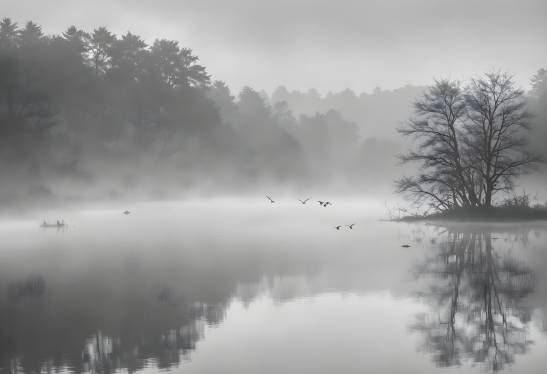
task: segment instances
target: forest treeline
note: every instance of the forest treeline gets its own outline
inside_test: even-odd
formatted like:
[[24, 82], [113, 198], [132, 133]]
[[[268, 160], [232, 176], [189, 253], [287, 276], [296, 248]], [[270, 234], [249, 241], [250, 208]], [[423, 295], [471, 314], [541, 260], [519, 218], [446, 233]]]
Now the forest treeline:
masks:
[[312, 115], [317, 112], [323, 113], [333, 109], [343, 114], [344, 117], [358, 125], [363, 136], [395, 140], [399, 140], [394, 127], [413, 113], [411, 103], [423, 93], [425, 87], [407, 85], [393, 90], [387, 90], [377, 87], [370, 93], [357, 93], [350, 89], [346, 89], [339, 92], [329, 92], [325, 95], [321, 95], [317, 90], [311, 89], [306, 92], [295, 90], [288, 90], [284, 85], [278, 88], [269, 96], [270, 102], [275, 103], [285, 101], [293, 112], [297, 115]]
[[[173, 40], [159, 39], [149, 42], [130, 32], [118, 36], [102, 26], [87, 32], [72, 25], [59, 35], [47, 35], [33, 21], [21, 26], [5, 17], [0, 23], [0, 195], [0, 203], [16, 203], [29, 198], [45, 200], [57, 199], [112, 198], [136, 194], [162, 196], [198, 187], [203, 191], [242, 191], [269, 186], [306, 189], [318, 186], [327, 186], [360, 192], [392, 190], [392, 180], [398, 175], [396, 155], [403, 150], [394, 130], [411, 111], [411, 103], [424, 89], [409, 86], [393, 91], [377, 90], [370, 94], [356, 94], [349, 90], [323, 96], [312, 90], [306, 93], [290, 92], [282, 87], [269, 96], [247, 86], [235, 95], [223, 81], [214, 79], [192, 50]], [[537, 79], [545, 86], [544, 74]], [[544, 102], [545, 92], [537, 101]]]
[[60, 35], [45, 35], [40, 26], [30, 21], [21, 27], [6, 17], [0, 24], [0, 173], [2, 180], [0, 199], [6, 202], [31, 196], [38, 199], [96, 197], [112, 197], [145, 191], [159, 195], [194, 187], [215, 190], [244, 189], [273, 184], [293, 186], [336, 185], [356, 185], [365, 178], [361, 172], [369, 167], [371, 175], [393, 169], [394, 158], [373, 158], [381, 152], [394, 155], [397, 150], [393, 142], [360, 138], [358, 126], [334, 109], [322, 110], [306, 115], [294, 115], [286, 102], [275, 102], [248, 86], [235, 97], [223, 82], [214, 80], [192, 51], [173, 40], [158, 39], [149, 44], [133, 32], [117, 36], [104, 27], [98, 27], [89, 33], [72, 26]]

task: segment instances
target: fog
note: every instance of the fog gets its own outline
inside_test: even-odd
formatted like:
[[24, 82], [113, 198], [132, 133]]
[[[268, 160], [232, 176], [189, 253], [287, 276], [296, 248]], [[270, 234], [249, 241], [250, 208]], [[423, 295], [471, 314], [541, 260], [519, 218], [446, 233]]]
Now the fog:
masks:
[[[298, 371], [328, 373], [336, 368], [351, 373], [372, 367], [385, 372], [405, 373], [409, 366], [431, 374], [457, 361], [456, 372], [482, 372], [491, 365], [540, 374], [544, 363], [543, 353], [547, 343], [545, 332], [545, 241], [547, 234], [545, 224], [398, 224], [376, 220], [384, 207], [371, 201], [343, 200], [326, 209], [316, 204], [304, 206], [287, 199], [266, 207], [260, 199], [204, 199], [181, 202], [144, 203], [132, 205], [132, 214], [124, 217], [118, 206], [40, 211], [45, 218], [61, 215], [71, 224], [63, 228], [37, 229], [34, 219], [0, 221], [3, 248], [0, 254], [0, 314], [2, 330], [0, 337], [0, 367], [27, 372], [42, 370], [77, 372], [106, 372], [115, 370], [213, 372], [225, 367], [227, 372], [279, 371], [289, 365]], [[434, 322], [447, 320], [455, 312], [456, 348], [481, 339], [481, 330], [475, 330], [490, 305], [494, 317], [511, 320], [507, 333], [512, 345], [499, 345], [500, 357], [485, 355], [483, 349], [461, 350], [437, 345], [447, 326]], [[358, 223], [353, 229], [334, 230], [335, 224]], [[328, 358], [315, 360], [318, 351]], [[486, 277], [481, 270], [495, 269]], [[459, 303], [449, 301], [459, 294]], [[503, 305], [498, 311], [497, 296]], [[491, 341], [488, 349], [497, 348]]]
[[547, 340], [547, 94], [546, 3], [539, 0], [512, 1], [364, 0], [103, 1], [0, 1], [0, 373], [296, 373], [545, 373]]
[[[303, 91], [314, 88], [325, 94], [329, 91], [343, 91], [346, 87], [358, 92], [371, 92], [377, 87], [396, 89], [407, 84], [420, 85], [430, 84], [432, 77], [464, 78], [498, 68], [509, 70], [517, 76], [520, 85], [529, 85], [529, 79], [547, 58], [544, 46], [547, 29], [544, 20], [547, 5], [541, 0], [510, 1], [504, 0], [441, 2], [433, 0], [407, 1], [403, 0], [373, 1], [343, 0], [334, 2], [326, 0], [274, 1], [235, 0], [228, 2], [211, 1], [162, 0], [160, 6], [153, 2], [142, 0], [95, 1], [86, 3], [58, 0], [54, 2], [2, 0], [2, 12], [21, 24], [31, 19], [42, 25], [48, 33], [61, 33], [72, 23], [88, 31], [99, 26], [106, 26], [118, 35], [131, 31], [141, 36], [149, 43], [158, 38], [174, 39], [194, 49], [216, 79], [225, 80], [236, 92], [248, 85], [271, 92], [282, 84]], [[59, 8], [67, 18], [60, 17]]]
[[397, 136], [396, 128], [411, 112], [412, 101], [423, 89], [411, 86], [392, 91], [375, 90], [372, 94], [356, 94], [349, 90], [322, 96], [313, 91], [304, 94], [280, 88], [270, 95], [249, 87], [235, 93], [222, 81], [214, 80], [192, 51], [174, 41], [159, 39], [149, 46], [137, 35], [130, 33], [118, 36], [103, 28], [97, 28], [90, 34], [73, 26], [59, 35], [49, 36], [34, 22], [21, 27], [6, 18], [3, 24], [3, 73], [6, 95], [2, 105], [2, 163], [0, 172], [5, 176], [0, 195], [3, 205], [54, 204], [120, 199], [157, 199], [199, 194], [218, 195], [261, 193], [308, 193], [317, 192], [389, 195], [398, 169], [397, 155], [405, 142]]
[[[23, 11], [17, 4], [8, 2], [4, 8], [16, 17], [2, 22], [2, 83], [4, 91], [1, 122], [2, 144], [0, 203], [4, 206], [48, 205], [122, 199], [169, 199], [194, 195], [305, 194], [323, 193], [374, 196], [382, 200], [397, 201], [395, 181], [406, 171], [418, 170], [419, 164], [401, 164], [399, 156], [418, 144], [397, 132], [414, 117], [414, 104], [441, 76], [467, 83], [489, 70], [471, 72], [463, 68], [455, 74], [448, 65], [443, 72], [430, 71], [426, 80], [410, 73], [396, 85], [385, 77], [385, 88], [336, 83], [325, 89], [323, 77], [332, 76], [344, 82], [343, 73], [329, 68], [305, 88], [287, 72], [281, 76], [276, 68], [268, 75], [275, 83], [234, 81], [196, 52], [210, 43], [206, 34], [193, 45], [186, 44], [193, 38], [170, 39], [171, 16], [163, 12], [171, 6], [176, 12], [182, 4], [166, 4], [150, 13], [150, 18], [164, 22], [166, 28], [156, 27], [153, 35], [139, 22], [144, 12], [150, 11], [148, 3], [136, 4], [118, 24], [107, 16], [96, 16], [96, 24], [89, 24], [90, 17], [75, 26], [69, 26], [81, 16], [55, 22], [49, 8], [39, 7], [24, 15], [32, 21], [20, 20]], [[361, 10], [361, 5], [349, 1], [346, 8], [323, 3], [315, 4], [313, 21], [303, 2], [293, 8], [287, 27], [274, 32], [268, 27], [275, 18], [258, 27], [267, 12], [279, 13], [278, 6], [241, 4], [258, 16], [247, 19], [222, 5], [209, 21], [238, 22], [241, 28], [229, 31], [235, 47], [246, 30], [257, 29], [259, 33], [250, 33], [246, 52], [260, 55], [263, 48], [282, 52], [291, 41], [319, 40], [324, 31], [312, 33], [302, 24], [313, 28], [334, 11], [349, 14]], [[542, 154], [545, 135], [545, 76], [540, 59], [531, 54], [521, 60], [538, 64], [532, 72], [521, 65], [507, 65], [515, 85], [523, 88], [533, 117], [528, 135], [531, 150]], [[402, 17], [398, 11], [388, 24], [379, 24], [371, 14], [384, 19], [390, 8], [373, 2], [363, 5], [365, 27], [351, 18], [348, 23], [332, 18], [333, 31], [327, 37], [349, 43], [398, 44], [388, 26]], [[531, 44], [538, 39], [542, 26], [536, 20], [542, 5], [531, 2], [515, 20], [522, 25], [495, 37], [508, 44], [525, 34]], [[540, 167], [515, 181], [509, 193], [526, 193], [543, 204], [544, 167]], [[443, 30], [449, 34], [455, 24], [469, 32], [477, 30], [479, 17], [463, 17], [464, 7], [453, 5], [444, 10], [453, 16]], [[429, 52], [450, 59], [444, 51], [432, 48], [439, 43], [425, 39], [426, 28], [414, 20], [402, 38], [412, 37], [416, 45], [428, 42]], [[411, 7], [396, 3], [421, 20], [431, 19], [423, 13], [433, 5], [426, 1]], [[256, 69], [256, 61], [242, 59], [241, 66], [231, 66], [242, 78], [245, 71]], [[213, 4], [190, 5], [186, 17], [197, 18]], [[510, 17], [512, 5], [495, 7], [497, 17], [504, 20]], [[355, 69], [355, 81], [380, 72], [394, 72], [388, 67], [367, 73]], [[370, 49], [371, 56], [393, 59], [386, 51]], [[299, 62], [288, 57], [294, 71], [299, 71]], [[493, 14], [485, 20], [500, 29]], [[485, 63], [468, 51], [469, 61]], [[410, 68], [404, 61], [397, 70], [403, 72]], [[113, 3], [113, 13], [127, 4]], [[131, 31], [117, 31], [131, 21]], [[484, 4], [477, 9], [478, 15], [487, 10]], [[432, 19], [431, 29], [440, 22]]]

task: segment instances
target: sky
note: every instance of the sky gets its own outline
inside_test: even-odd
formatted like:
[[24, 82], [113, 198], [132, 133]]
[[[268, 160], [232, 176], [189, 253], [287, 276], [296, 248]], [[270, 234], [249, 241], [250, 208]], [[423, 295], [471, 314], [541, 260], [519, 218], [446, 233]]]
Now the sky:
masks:
[[100, 0], [88, 1], [66, 0], [0, 0], [0, 17], [10, 17], [21, 24], [29, 20], [39, 23], [47, 34], [59, 33], [72, 24], [89, 31], [98, 26], [106, 26], [118, 35], [129, 31], [141, 35], [148, 43], [157, 38], [177, 39], [183, 46], [192, 48], [214, 78], [225, 81], [236, 91], [247, 85], [270, 92], [280, 85], [304, 91], [313, 88], [323, 93], [350, 88], [358, 92], [370, 92], [376, 87], [392, 89], [409, 84], [419, 85], [430, 84], [435, 78], [467, 79], [491, 70], [505, 70], [514, 75], [517, 82], [526, 89], [530, 78], [540, 67], [547, 67], [547, 1], [543, 0], [249, 0]]

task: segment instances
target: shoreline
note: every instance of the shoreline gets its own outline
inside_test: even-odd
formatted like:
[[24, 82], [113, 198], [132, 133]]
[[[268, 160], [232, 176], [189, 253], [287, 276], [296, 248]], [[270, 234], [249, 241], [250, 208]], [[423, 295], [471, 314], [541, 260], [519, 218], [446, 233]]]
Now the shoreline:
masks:
[[393, 221], [402, 222], [448, 221], [485, 222], [500, 223], [511, 222], [547, 221], [547, 207], [493, 207], [489, 208], [463, 208], [421, 216], [405, 216]]

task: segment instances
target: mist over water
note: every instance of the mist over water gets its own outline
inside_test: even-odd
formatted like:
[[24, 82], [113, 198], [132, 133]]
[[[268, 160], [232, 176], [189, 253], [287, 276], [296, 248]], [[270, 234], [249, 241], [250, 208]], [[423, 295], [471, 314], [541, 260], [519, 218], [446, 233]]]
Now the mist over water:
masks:
[[[64, 370], [73, 372], [128, 370], [190, 372], [362, 372], [363, 368], [389, 372], [436, 372], [438, 367], [449, 367], [451, 372], [480, 372], [492, 367], [491, 345], [481, 356], [480, 347], [490, 344], [482, 331], [486, 320], [485, 285], [496, 292], [491, 294], [496, 335], [500, 340], [496, 369], [540, 374], [546, 361], [541, 353], [547, 347], [545, 303], [547, 292], [544, 245], [547, 235], [546, 224], [451, 225], [409, 224], [378, 221], [382, 208], [370, 201], [344, 199], [325, 209], [313, 200], [304, 205], [294, 199], [279, 199], [274, 205], [262, 199], [195, 199], [185, 201], [135, 204], [127, 216], [119, 210], [89, 210], [68, 212], [64, 219], [71, 223], [67, 227], [42, 229], [27, 221], [2, 221], [0, 260], [0, 315], [2, 319], [0, 368], [10, 371]], [[473, 341], [474, 350], [451, 338], [446, 329], [458, 276], [460, 280], [454, 329]], [[495, 267], [496, 275], [483, 280], [478, 274]], [[355, 223], [354, 229], [333, 227]], [[317, 359], [318, 355], [329, 357], [328, 361]]]
[[383, 374], [546, 373], [547, 363], [547, 136], [546, 3], [541, 0], [463, 0], [450, 2], [434, 0], [269, 0], [193, 1], [97, 0], [92, 2], [0, 0], [0, 357], [0, 374], [100, 373]]

